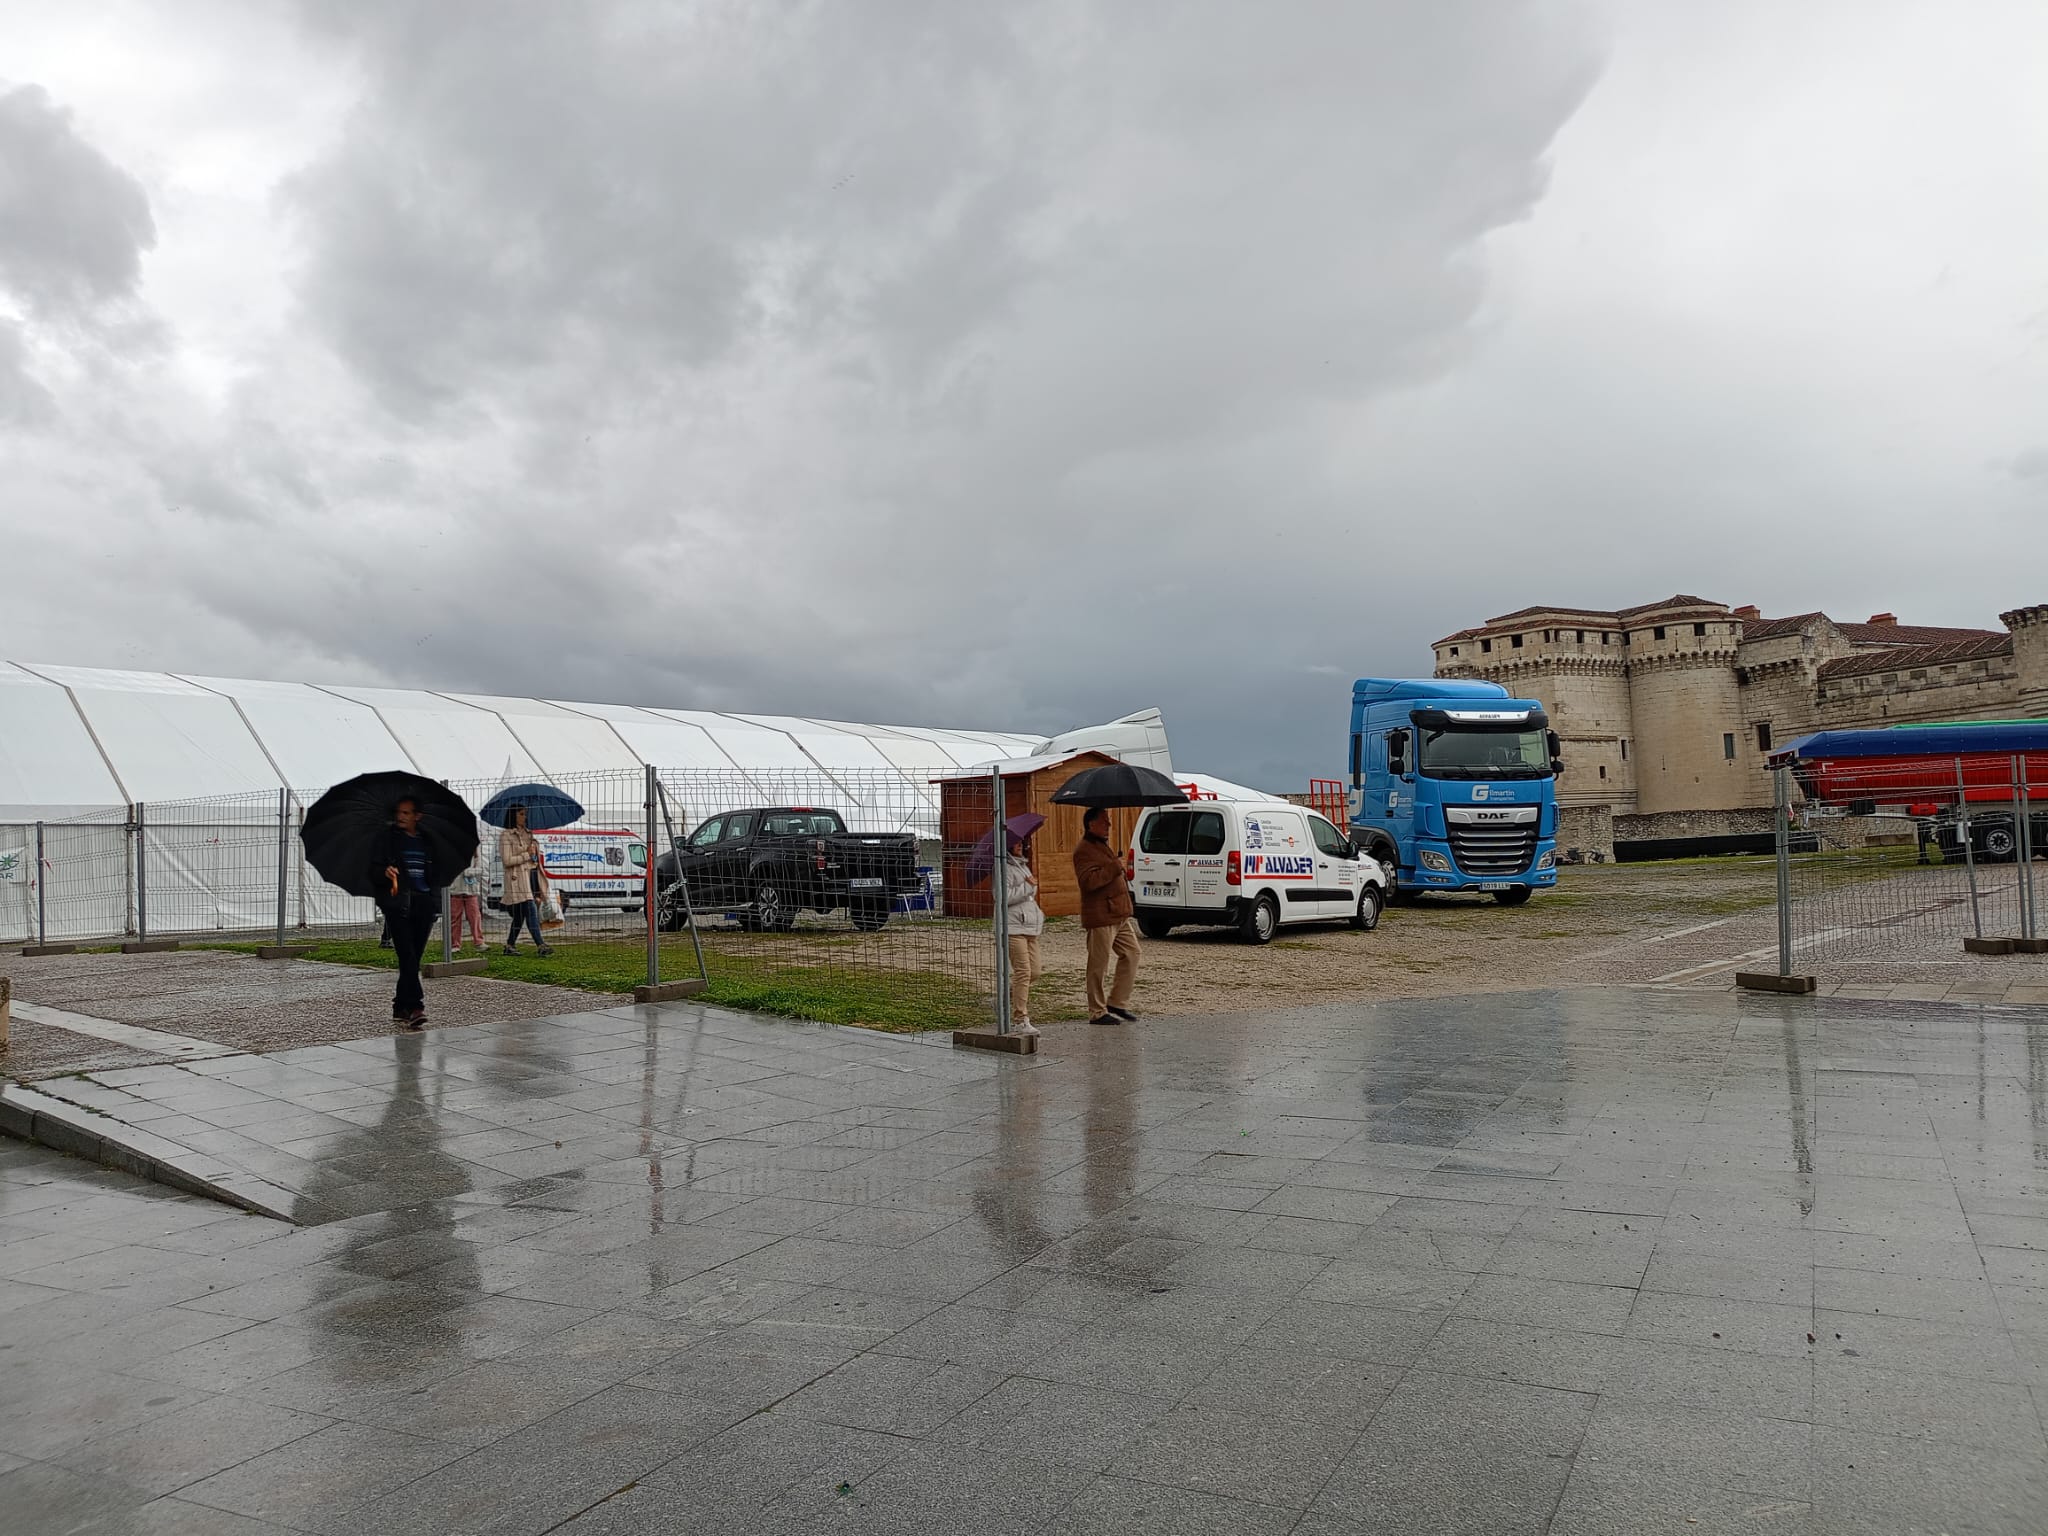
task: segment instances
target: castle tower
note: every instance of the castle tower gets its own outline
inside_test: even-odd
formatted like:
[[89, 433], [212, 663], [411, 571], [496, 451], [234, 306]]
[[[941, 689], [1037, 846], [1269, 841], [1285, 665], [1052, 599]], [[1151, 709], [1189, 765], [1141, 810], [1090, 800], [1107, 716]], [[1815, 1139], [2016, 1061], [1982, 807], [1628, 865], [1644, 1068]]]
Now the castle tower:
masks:
[[1756, 797], [1743, 736], [1743, 713], [1735, 662], [1744, 624], [1724, 606], [1683, 598], [1626, 613], [1630, 707], [1636, 738], [1631, 762], [1638, 814], [1697, 809], [1734, 810], [1751, 804]]
[[2019, 713], [2026, 717], [2048, 718], [2048, 604], [2038, 604], [2001, 613], [2001, 622], [2011, 635], [2017, 675]]

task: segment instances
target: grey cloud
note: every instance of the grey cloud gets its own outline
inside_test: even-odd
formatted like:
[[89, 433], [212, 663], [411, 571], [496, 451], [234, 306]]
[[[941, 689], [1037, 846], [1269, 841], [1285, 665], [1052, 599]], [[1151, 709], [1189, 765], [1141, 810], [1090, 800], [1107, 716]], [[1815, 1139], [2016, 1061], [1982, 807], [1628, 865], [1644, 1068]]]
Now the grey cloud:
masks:
[[155, 245], [156, 234], [147, 196], [139, 182], [79, 136], [73, 118], [36, 85], [20, 85], [0, 93], [0, 286], [16, 295], [34, 315], [75, 318], [109, 303], [132, 298], [139, 280], [142, 255]]
[[2025, 481], [2048, 478], [2048, 447], [2037, 447], [2022, 452], [2011, 458], [2004, 466], [2013, 478]]
[[0, 317], [0, 423], [11, 422], [23, 426], [45, 422], [53, 412], [53, 401], [48, 392], [29, 372], [25, 339], [20, 325]]

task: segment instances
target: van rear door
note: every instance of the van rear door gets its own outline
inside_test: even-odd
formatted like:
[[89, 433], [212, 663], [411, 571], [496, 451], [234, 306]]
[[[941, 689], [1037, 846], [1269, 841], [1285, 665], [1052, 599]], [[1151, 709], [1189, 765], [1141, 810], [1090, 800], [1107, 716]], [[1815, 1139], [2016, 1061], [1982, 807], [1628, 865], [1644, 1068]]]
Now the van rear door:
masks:
[[1226, 883], [1227, 862], [1231, 839], [1227, 812], [1219, 807], [1188, 812], [1190, 823], [1184, 869], [1185, 905], [1191, 910], [1222, 911], [1229, 893]]
[[1149, 907], [1180, 907], [1185, 905], [1187, 848], [1193, 813], [1178, 809], [1163, 809], [1149, 813], [1138, 828], [1134, 848], [1134, 899], [1139, 905]]

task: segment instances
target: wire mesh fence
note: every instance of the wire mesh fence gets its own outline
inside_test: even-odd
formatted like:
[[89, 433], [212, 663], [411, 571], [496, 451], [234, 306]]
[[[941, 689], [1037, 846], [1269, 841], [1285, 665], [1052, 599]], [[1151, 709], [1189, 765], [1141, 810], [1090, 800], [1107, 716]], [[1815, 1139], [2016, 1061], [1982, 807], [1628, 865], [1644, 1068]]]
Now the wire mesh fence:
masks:
[[[478, 858], [452, 887], [427, 959], [515, 951], [549, 963], [530, 975], [600, 988], [702, 977], [719, 1000], [796, 1015], [905, 1028], [986, 1023], [993, 1015], [1002, 971], [987, 874], [972, 882], [975, 843], [988, 837], [997, 800], [993, 779], [973, 773], [928, 783], [888, 769], [641, 769], [564, 775], [548, 781], [583, 807], [574, 824], [536, 831], [548, 899], [534, 911], [541, 945], [520, 934], [506, 896], [500, 829], [479, 824]], [[305, 788], [166, 802], [60, 822], [0, 825], [0, 940], [48, 944], [134, 939], [372, 947], [384, 937], [378, 907], [325, 882], [304, 858], [299, 829], [321, 789]], [[506, 786], [500, 779], [449, 784], [476, 811]]]
[[1780, 974], [1787, 976], [1827, 969], [1950, 960], [1985, 941], [2034, 941], [2039, 935], [2035, 890], [2044, 882], [2034, 862], [2048, 856], [2048, 800], [2031, 783], [2024, 757], [1982, 756], [1890, 762], [1788, 764], [1777, 768]]

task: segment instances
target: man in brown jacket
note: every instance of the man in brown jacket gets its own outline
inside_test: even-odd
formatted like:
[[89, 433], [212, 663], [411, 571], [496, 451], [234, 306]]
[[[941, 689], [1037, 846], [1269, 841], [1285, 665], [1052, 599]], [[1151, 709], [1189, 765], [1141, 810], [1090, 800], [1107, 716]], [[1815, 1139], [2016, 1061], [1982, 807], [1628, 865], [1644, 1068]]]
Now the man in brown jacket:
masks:
[[[1140, 947], [1133, 919], [1134, 907], [1123, 862], [1107, 843], [1112, 821], [1106, 809], [1090, 808], [1084, 816], [1084, 836], [1073, 852], [1073, 862], [1082, 903], [1082, 917], [1087, 943], [1086, 997], [1092, 1025], [1113, 1025], [1137, 1018], [1128, 1006], [1133, 989]], [[1109, 976], [1112, 957], [1115, 963], [1113, 983]]]

